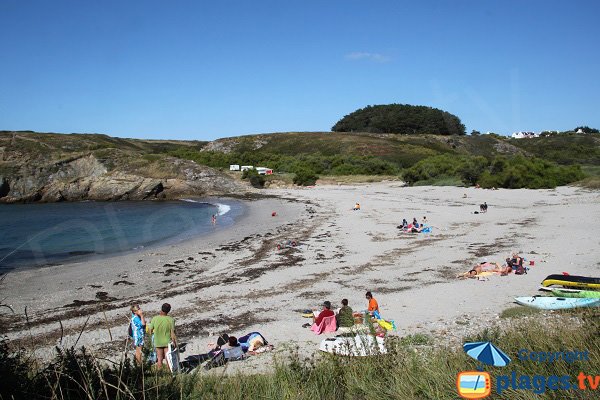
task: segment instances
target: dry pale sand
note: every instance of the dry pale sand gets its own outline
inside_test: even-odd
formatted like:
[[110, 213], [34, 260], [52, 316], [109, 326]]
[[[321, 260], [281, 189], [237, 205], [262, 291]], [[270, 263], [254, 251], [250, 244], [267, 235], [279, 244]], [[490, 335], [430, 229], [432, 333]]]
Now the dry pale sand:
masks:
[[[486, 326], [506, 322], [497, 318], [502, 309], [514, 306], [512, 297], [535, 294], [540, 283], [547, 274], [566, 272], [579, 275], [600, 276], [597, 252], [600, 235], [600, 193], [565, 186], [554, 190], [490, 190], [449, 187], [403, 187], [397, 182], [347, 186], [320, 186], [304, 189], [275, 189], [262, 192], [276, 197], [249, 203], [248, 214], [233, 227], [208, 238], [197, 238], [181, 244], [106, 259], [9, 274], [2, 287], [2, 298], [14, 308], [16, 315], [3, 314], [6, 336], [36, 349], [38, 356], [48, 356], [54, 344], [73, 345], [81, 333], [78, 345], [85, 345], [108, 358], [120, 357], [127, 331], [127, 307], [134, 301], [140, 301], [147, 316], [155, 315], [164, 301], [171, 303], [180, 340], [189, 343], [183, 356], [205, 352], [217, 332], [241, 335], [254, 330], [262, 332], [279, 350], [299, 347], [302, 354], [312, 354], [322, 338], [301, 327], [307, 320], [300, 317], [299, 310], [318, 306], [325, 299], [337, 304], [346, 297], [355, 311], [366, 308], [365, 291], [371, 290], [379, 302], [384, 318], [396, 320], [399, 335], [426, 333], [442, 344], [459, 343], [462, 337]], [[487, 281], [459, 280], [454, 277], [484, 258], [501, 263], [514, 250], [535, 263], [526, 276], [493, 276]], [[230, 364], [229, 371], [255, 372], [268, 369], [278, 351]], [[403, 218], [425, 217], [434, 228], [431, 234], [403, 234], [396, 227]], [[299, 247], [279, 250], [275, 246], [287, 239], [299, 241]], [[487, 214], [473, 214], [485, 200], [489, 206]], [[362, 206], [362, 211], [350, 211], [357, 200]], [[27, 306], [29, 323], [23, 315]]]

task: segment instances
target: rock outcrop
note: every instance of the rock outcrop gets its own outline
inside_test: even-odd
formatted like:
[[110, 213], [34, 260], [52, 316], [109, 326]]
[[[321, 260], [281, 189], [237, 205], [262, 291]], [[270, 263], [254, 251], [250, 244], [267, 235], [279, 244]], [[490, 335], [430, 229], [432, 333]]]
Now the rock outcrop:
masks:
[[45, 146], [42, 151], [37, 152], [27, 151], [17, 145], [19, 141], [35, 141], [36, 137], [31, 134], [26, 136], [13, 135], [3, 148], [3, 159], [0, 163], [0, 202], [6, 203], [27, 202], [50, 202], [92, 200], [102, 201], [163, 199], [174, 199], [187, 196], [225, 195], [245, 191], [244, 187], [226, 175], [214, 169], [196, 164], [192, 161], [161, 155], [149, 160], [144, 158], [144, 154], [132, 151], [114, 148], [97, 151], [79, 152], [57, 159], [52, 147], [46, 143], [35, 143], [36, 147]]

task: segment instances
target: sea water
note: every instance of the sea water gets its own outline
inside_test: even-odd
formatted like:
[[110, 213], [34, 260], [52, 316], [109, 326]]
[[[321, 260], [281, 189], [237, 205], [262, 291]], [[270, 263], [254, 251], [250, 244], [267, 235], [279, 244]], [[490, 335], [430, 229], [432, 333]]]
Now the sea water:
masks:
[[[172, 201], [92, 202], [0, 205], [0, 272], [16, 268], [33, 267], [66, 262], [85, 257], [109, 255], [115, 253], [139, 250], [160, 244], [174, 243], [199, 235], [206, 235], [233, 224], [235, 219], [242, 214], [242, 203], [227, 200], [210, 202], [193, 199], [187, 199], [182, 201]], [[212, 220], [212, 215], [216, 215], [216, 225]]]

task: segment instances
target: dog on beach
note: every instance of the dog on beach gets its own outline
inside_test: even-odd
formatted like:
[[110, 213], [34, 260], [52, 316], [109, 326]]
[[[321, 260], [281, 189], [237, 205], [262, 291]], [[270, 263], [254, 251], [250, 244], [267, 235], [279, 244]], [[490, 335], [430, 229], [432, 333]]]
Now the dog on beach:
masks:
[[480, 213], [484, 213], [488, 211], [487, 210], [488, 206], [486, 202], [482, 203], [484, 204], [480, 204]]

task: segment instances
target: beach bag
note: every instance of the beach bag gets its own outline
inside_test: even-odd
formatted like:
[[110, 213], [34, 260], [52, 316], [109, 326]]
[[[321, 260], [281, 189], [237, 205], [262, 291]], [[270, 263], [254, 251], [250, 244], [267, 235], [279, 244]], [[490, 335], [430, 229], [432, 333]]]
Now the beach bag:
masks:
[[516, 275], [520, 275], [527, 274], [527, 272], [524, 266], [522, 265], [517, 265], [516, 268], [515, 273]]

